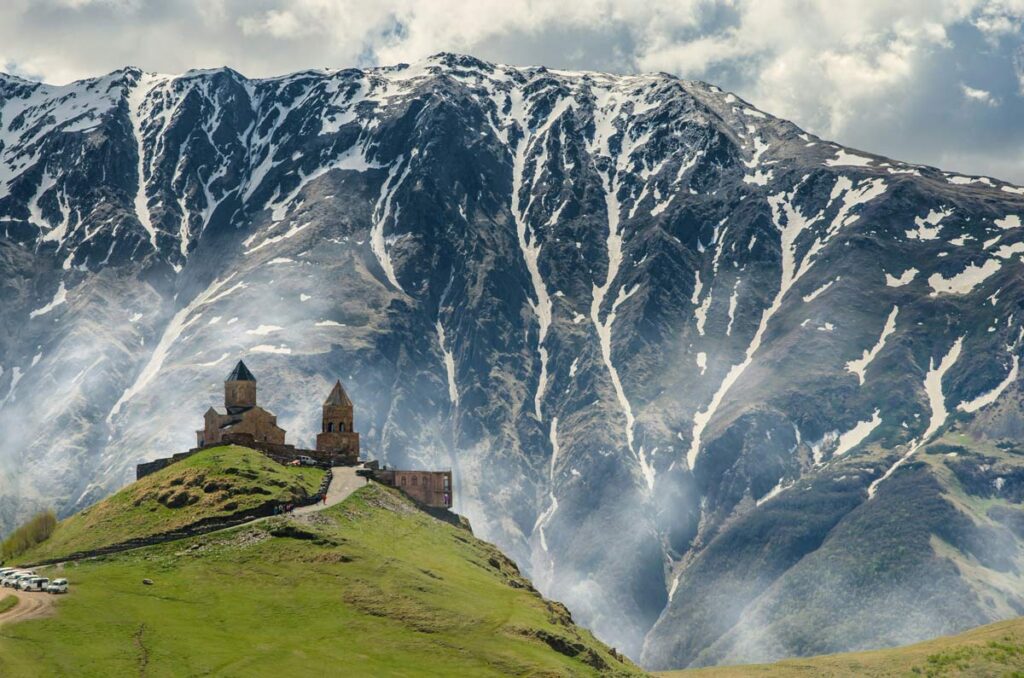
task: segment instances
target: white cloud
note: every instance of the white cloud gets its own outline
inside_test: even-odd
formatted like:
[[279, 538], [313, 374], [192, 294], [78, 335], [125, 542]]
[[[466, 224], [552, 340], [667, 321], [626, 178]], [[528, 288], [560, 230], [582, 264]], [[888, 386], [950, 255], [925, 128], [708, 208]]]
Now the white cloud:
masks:
[[[19, 72], [59, 82], [110, 71], [128, 64], [166, 73], [226, 65], [254, 78], [314, 67], [340, 67], [411, 62], [441, 50], [470, 53], [484, 59], [525, 65], [639, 71], [659, 70], [711, 81], [817, 134], [913, 161], [926, 162], [981, 152], [963, 145], [973, 130], [954, 135], [931, 120], [915, 122], [914, 115], [928, 117], [936, 100], [965, 98], [1006, 111], [1008, 128], [1018, 92], [1000, 90], [986, 74], [996, 60], [1024, 93], [1024, 56], [1013, 57], [1021, 41], [1024, 0], [577, 0], [573, 2], [526, 0], [96, 0], [6, 0], [0, 4], [0, 59]], [[909, 119], [917, 136], [934, 127], [934, 141], [901, 146], [901, 135], [884, 135]], [[997, 146], [1007, 163], [1012, 143]], [[1024, 159], [1014, 158], [1020, 177], [1024, 179]], [[978, 165], [950, 169], [984, 172]]]
[[982, 103], [989, 106], [997, 106], [1000, 102], [990, 92], [982, 89], [973, 88], [965, 84], [961, 83], [960, 87], [964, 97], [968, 100]]
[[239, 25], [245, 35], [250, 36], [267, 35], [276, 38], [296, 38], [316, 31], [319, 27], [315, 25], [303, 24], [293, 12], [272, 10], [259, 15], [246, 16], [239, 19]]

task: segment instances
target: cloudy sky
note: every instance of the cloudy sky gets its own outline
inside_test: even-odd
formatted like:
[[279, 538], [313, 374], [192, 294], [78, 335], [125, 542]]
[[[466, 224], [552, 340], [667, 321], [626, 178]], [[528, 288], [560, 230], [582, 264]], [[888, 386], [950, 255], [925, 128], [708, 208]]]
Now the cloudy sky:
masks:
[[253, 78], [307, 68], [379, 65], [413, 61], [439, 51], [455, 51], [506, 63], [621, 72], [660, 71], [713, 82], [815, 133], [851, 146], [965, 173], [985, 174], [1024, 183], [1024, 0], [183, 0], [4, 0], [0, 5], [0, 63], [7, 72], [58, 83], [104, 73], [128, 64], [165, 73], [227, 65]]

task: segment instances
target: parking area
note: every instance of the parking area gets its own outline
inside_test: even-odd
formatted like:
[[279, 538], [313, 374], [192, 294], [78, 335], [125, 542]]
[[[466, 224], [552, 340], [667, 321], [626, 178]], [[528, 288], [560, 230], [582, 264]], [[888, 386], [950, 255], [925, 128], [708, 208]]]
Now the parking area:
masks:
[[37, 574], [34, 570], [13, 568], [0, 568], [0, 586], [4, 589], [10, 589], [27, 592], [37, 592], [49, 594], [63, 594], [68, 592], [69, 586], [67, 579], [57, 577], [51, 578]]

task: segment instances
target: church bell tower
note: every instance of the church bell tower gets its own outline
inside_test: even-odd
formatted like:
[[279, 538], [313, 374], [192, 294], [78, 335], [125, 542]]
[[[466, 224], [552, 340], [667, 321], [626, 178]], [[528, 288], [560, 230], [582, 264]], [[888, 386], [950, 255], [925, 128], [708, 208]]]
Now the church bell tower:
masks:
[[225, 381], [225, 406], [228, 414], [235, 414], [256, 407], [256, 379], [242, 361], [240, 360]]
[[357, 463], [359, 456], [359, 434], [354, 431], [354, 406], [339, 379], [334, 386], [323, 405], [322, 430], [317, 436], [317, 451], [330, 452], [345, 457], [347, 463]]

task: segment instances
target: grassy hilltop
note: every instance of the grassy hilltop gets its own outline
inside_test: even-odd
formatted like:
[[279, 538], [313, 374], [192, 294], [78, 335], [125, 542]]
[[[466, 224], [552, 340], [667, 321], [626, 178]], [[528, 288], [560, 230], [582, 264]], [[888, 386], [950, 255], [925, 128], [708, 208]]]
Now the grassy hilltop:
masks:
[[[309, 516], [279, 517], [199, 537], [45, 569], [48, 575], [68, 577], [73, 593], [58, 599], [54, 616], [0, 627], [0, 675], [8, 677], [51, 675], [86, 676], [291, 676], [295, 675], [398, 676], [547, 676], [640, 675], [640, 671], [575, 625], [562, 605], [543, 599], [498, 549], [473, 537], [469, 530], [428, 516], [395, 490], [370, 484], [337, 505]], [[151, 529], [149, 503], [134, 504], [140, 487], [164, 488], [169, 476], [144, 480], [114, 497], [121, 513], [103, 504], [62, 524], [53, 538], [66, 531], [59, 550], [82, 548], [86, 523], [115, 526], [120, 541], [135, 526]], [[202, 459], [176, 469], [177, 477], [190, 477]], [[237, 468], [245, 452], [226, 450], [221, 453]]]
[[253, 450], [236, 446], [226, 446], [205, 450], [133, 483], [105, 500], [61, 522], [51, 537], [42, 544], [15, 559], [20, 562], [40, 561], [123, 542], [130, 539], [171, 531], [207, 519], [223, 517], [253, 509], [267, 502], [288, 502], [315, 494], [325, 473], [321, 470], [307, 467], [286, 467]]

